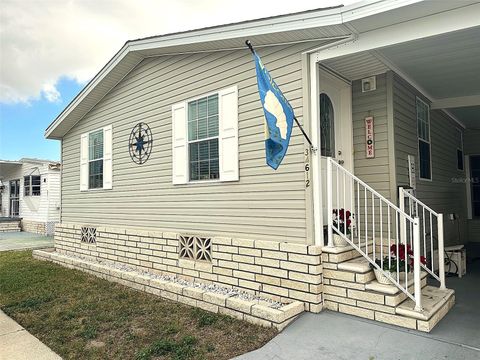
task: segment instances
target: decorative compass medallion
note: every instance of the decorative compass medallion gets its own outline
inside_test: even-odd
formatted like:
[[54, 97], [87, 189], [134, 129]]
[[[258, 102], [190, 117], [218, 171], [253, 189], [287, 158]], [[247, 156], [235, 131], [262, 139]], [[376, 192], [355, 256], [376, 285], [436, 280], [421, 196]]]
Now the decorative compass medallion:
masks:
[[152, 132], [147, 124], [140, 122], [132, 129], [129, 140], [129, 150], [130, 156], [133, 161], [138, 164], [142, 164], [146, 162], [150, 156], [153, 142]]

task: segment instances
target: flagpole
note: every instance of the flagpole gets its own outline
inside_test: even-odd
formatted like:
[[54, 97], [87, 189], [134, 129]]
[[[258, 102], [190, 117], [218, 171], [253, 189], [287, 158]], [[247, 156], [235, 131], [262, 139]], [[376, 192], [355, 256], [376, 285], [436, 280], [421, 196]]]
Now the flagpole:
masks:
[[[308, 136], [299, 122], [295, 116], [294, 114], [293, 118], [301, 131], [303, 135], [309, 144], [312, 150], [316, 150], [313, 144]], [[253, 46], [249, 40], [246, 40], [245, 43], [252, 53], [253, 54], [255, 54], [255, 50], [254, 50]]]

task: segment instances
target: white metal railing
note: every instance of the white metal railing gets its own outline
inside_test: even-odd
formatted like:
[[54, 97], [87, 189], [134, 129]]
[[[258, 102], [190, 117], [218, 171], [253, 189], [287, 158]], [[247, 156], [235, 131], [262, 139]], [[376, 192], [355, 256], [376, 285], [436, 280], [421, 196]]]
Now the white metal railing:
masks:
[[[436, 212], [418, 199], [406, 189], [399, 187], [399, 207], [404, 211], [411, 216], [415, 216], [419, 218], [420, 232], [420, 249], [421, 254], [426, 260], [425, 264], [421, 265], [429, 274], [440, 282], [440, 288], [445, 290], [444, 246], [443, 214]], [[406, 224], [404, 223], [401, 229], [401, 235], [402, 241], [407, 242], [409, 241], [406, 230]], [[438, 267], [438, 276], [434, 270], [436, 269], [435, 262]], [[437, 256], [435, 256], [435, 247], [437, 250]]]
[[[421, 287], [420, 230], [419, 219], [408, 214], [364, 182], [344, 168], [331, 158], [327, 158], [327, 224], [328, 238], [328, 246], [334, 246], [334, 235], [339, 236], [345, 240], [365, 258], [375, 268], [381, 271], [390, 281], [415, 302], [415, 310], [421, 310]], [[412, 240], [410, 244], [402, 241], [400, 230], [402, 222], [405, 223], [405, 235]], [[404, 267], [398, 260], [404, 258]], [[413, 275], [411, 272], [413, 262]]]

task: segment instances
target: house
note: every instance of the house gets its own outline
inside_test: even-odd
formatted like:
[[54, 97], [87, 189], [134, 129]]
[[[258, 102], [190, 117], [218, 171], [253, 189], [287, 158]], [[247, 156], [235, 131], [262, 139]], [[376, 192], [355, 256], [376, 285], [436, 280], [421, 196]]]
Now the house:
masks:
[[0, 160], [0, 231], [24, 231], [48, 235], [53, 235], [56, 223], [60, 222], [60, 179], [61, 167], [59, 163], [54, 161], [25, 158], [15, 161]]
[[[361, 2], [344, 7], [329, 8], [128, 41], [47, 128], [45, 137], [62, 141], [62, 215], [55, 236], [56, 253], [35, 252], [35, 256], [84, 269], [98, 275], [189, 304], [281, 328], [299, 312], [274, 310], [255, 303], [239, 305], [227, 297], [199, 294], [178, 284], [172, 286], [106, 268], [111, 261], [155, 273], [170, 274], [192, 281], [237, 288], [316, 313], [325, 308], [429, 332], [454, 304], [456, 294], [445, 285], [444, 247], [479, 241], [480, 209], [478, 199], [480, 91], [478, 85], [480, 69], [480, 4], [476, 1], [435, 2], [382, 0]], [[253, 59], [244, 42], [249, 39], [288, 100], [315, 145], [312, 150], [298, 128], [294, 128], [287, 155], [277, 172], [265, 165], [263, 110], [258, 96]]]

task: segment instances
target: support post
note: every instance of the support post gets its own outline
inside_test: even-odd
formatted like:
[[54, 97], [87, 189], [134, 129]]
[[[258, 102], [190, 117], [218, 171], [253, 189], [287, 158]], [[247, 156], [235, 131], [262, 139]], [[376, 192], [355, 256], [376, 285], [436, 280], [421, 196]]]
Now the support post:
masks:
[[406, 219], [404, 215], [405, 211], [405, 195], [404, 188], [400, 186], [399, 191], [399, 208], [401, 209], [400, 222], [400, 242], [403, 244], [407, 243], [406, 242], [406, 233], [407, 235], [406, 226]]
[[440, 289], [444, 290], [446, 289], [445, 278], [445, 264], [444, 253], [445, 255], [444, 248], [444, 233], [443, 214], [438, 214], [437, 220], [438, 242], [438, 257], [439, 265], [438, 267], [439, 271], [440, 285]]
[[332, 227], [333, 221], [333, 195], [332, 182], [333, 178], [332, 163], [332, 158], [328, 156], [327, 161], [327, 220], [328, 226], [327, 224], [328, 236], [328, 247], [334, 247], [333, 238], [333, 231]]
[[421, 280], [421, 269], [420, 254], [421, 250], [420, 245], [420, 233], [419, 218], [415, 216], [413, 223], [413, 251], [414, 265], [413, 263], [414, 269], [414, 287], [415, 307], [415, 311], [421, 311], [422, 307]]

